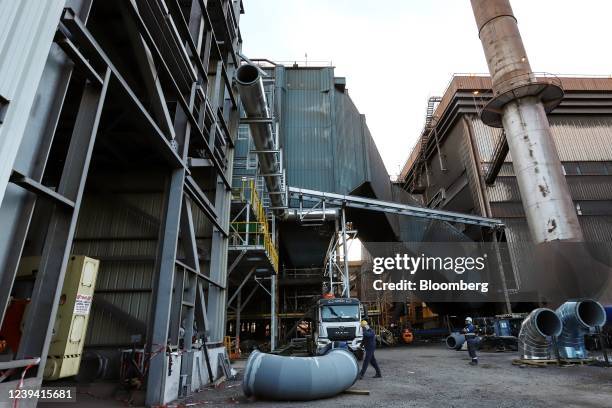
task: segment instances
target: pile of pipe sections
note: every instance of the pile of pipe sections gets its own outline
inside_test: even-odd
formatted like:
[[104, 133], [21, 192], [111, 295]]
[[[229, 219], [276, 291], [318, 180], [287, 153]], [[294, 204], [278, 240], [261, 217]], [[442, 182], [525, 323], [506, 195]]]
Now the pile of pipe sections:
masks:
[[552, 358], [551, 353], [551, 339], [561, 334], [562, 328], [562, 324], [561, 320], [555, 312], [547, 308], [539, 308], [532, 311], [522, 323], [519, 335], [519, 354], [522, 359], [531, 360], [547, 360]]
[[592, 300], [584, 300], [580, 301], [570, 301], [566, 302], [557, 309], [556, 313], [562, 323], [563, 327], [557, 341], [560, 357], [564, 359], [585, 359], [589, 357], [585, 346], [585, 335], [594, 332], [596, 327], [602, 327], [606, 322], [606, 311], [600, 303]]
[[313, 357], [302, 357], [284, 356], [262, 353], [258, 351], [252, 352], [246, 364], [242, 386], [245, 396], [266, 400], [299, 401], [306, 401], [332, 397], [351, 387], [357, 379], [359, 369], [357, 361], [352, 353], [344, 349], [337, 348], [331, 350], [326, 355]]
[[580, 300], [578, 301], [568, 301], [564, 303], [554, 312], [550, 309], [542, 308], [536, 309], [523, 321], [519, 335], [519, 352], [521, 358], [531, 360], [556, 358], [552, 345], [552, 339], [556, 337], [559, 357], [563, 359], [587, 359], [588, 355], [585, 345], [585, 335], [595, 332], [595, 329], [604, 325], [606, 321], [606, 311], [600, 303], [592, 300]]
[[446, 344], [449, 349], [456, 350], [461, 350], [462, 347], [465, 342], [465, 337], [464, 335], [457, 332], [452, 332], [446, 339]]

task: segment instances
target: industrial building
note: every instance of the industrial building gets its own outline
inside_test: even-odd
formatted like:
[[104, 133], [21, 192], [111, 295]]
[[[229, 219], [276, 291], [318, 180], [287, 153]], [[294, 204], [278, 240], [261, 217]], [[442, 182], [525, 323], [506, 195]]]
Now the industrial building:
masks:
[[[430, 99], [424, 129], [406, 162], [396, 183], [408, 192], [422, 197], [423, 202], [429, 207], [475, 214], [502, 220], [505, 226], [505, 240], [510, 243], [524, 243], [533, 242], [522, 205], [520, 192], [502, 129], [486, 126], [480, 118], [483, 107], [493, 96], [490, 77], [483, 75], [455, 75], [442, 96]], [[541, 80], [557, 82], [564, 90], [564, 96], [558, 107], [548, 114], [552, 135], [585, 239], [590, 242], [610, 242], [612, 238], [611, 198], [609, 189], [612, 181], [612, 164], [608, 141], [611, 136], [610, 107], [612, 92], [612, 80], [607, 77], [559, 77], [541, 73]], [[520, 274], [528, 260], [518, 254], [512, 254], [511, 272], [506, 276], [509, 289], [518, 289], [530, 279], [529, 273]]]
[[[535, 341], [520, 349], [523, 360], [551, 358], [551, 335], [563, 358], [588, 360], [584, 337], [601, 335], [603, 304], [612, 303], [612, 289], [586, 285], [560, 293], [580, 298], [553, 311], [540, 308], [559, 306], [545, 294], [528, 302], [519, 295], [534, 292], [532, 261], [520, 248], [536, 246], [547, 256], [566, 249], [579, 257], [566, 270], [568, 282], [588, 264], [599, 282], [609, 283], [609, 255], [604, 244], [594, 258], [587, 244], [612, 242], [612, 79], [605, 77], [570, 77], [532, 72], [508, 0], [471, 1], [491, 75], [455, 75], [442, 96], [429, 98], [424, 128], [415, 147], [401, 145], [408, 158], [398, 178], [391, 180], [364, 116], [350, 96], [351, 78], [336, 76], [333, 64], [279, 63], [270, 55], [244, 55], [239, 20], [246, 11], [242, 0], [47, 0], [0, 1], [0, 76], [0, 401], [0, 406], [14, 406], [14, 390], [72, 386], [82, 399], [92, 397], [92, 389], [110, 387], [113, 401], [148, 406], [198, 405], [199, 397], [240, 372], [245, 397], [286, 401], [332, 397], [355, 384], [364, 334], [361, 318], [368, 319], [381, 345], [429, 343], [455, 335], [456, 319], [470, 313], [482, 320], [483, 336], [512, 337], [517, 345]], [[413, 290], [396, 297], [384, 293], [372, 295], [372, 258], [382, 247], [409, 243], [410, 253], [419, 255], [430, 244], [456, 244], [465, 254], [482, 244], [494, 245], [497, 256], [480, 278], [496, 282], [494, 297], [479, 302], [455, 292], [443, 301]], [[492, 315], [496, 322], [527, 321], [520, 333], [487, 333]], [[362, 260], [349, 260], [349, 246], [363, 245]], [[37, 406], [38, 398], [18, 399], [19, 406]], [[571, 329], [582, 316], [585, 327]]]

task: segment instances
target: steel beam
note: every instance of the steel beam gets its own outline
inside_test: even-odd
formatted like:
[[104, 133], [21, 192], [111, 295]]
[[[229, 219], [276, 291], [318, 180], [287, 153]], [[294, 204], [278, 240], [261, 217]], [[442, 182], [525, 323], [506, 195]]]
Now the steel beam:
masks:
[[305, 199], [324, 200], [328, 205], [343, 206], [372, 211], [391, 213], [428, 219], [432, 219], [450, 222], [454, 222], [491, 228], [499, 228], [504, 226], [501, 220], [454, 212], [438, 210], [373, 199], [356, 196], [338, 194], [298, 188], [290, 187], [288, 189], [291, 197], [299, 199], [307, 198]]
[[[26, 319], [18, 352], [15, 358], [20, 359], [39, 357], [45, 362], [52, 334], [62, 285], [75, 231], [86, 179], [106, 95], [111, 77], [111, 71], [107, 68], [102, 86], [89, 82], [85, 84], [68, 151], [58, 188], [58, 194], [74, 202], [74, 210], [70, 212], [54, 207], [50, 219], [42, 254], [29, 308], [29, 314], [32, 318]], [[37, 377], [42, 377], [44, 364], [38, 367]]]
[[[151, 355], [148, 372], [146, 398], [147, 406], [162, 404], [164, 395], [168, 356], [165, 351], [167, 345], [171, 311], [174, 280], [176, 267], [175, 263], [179, 233], [181, 213], [183, 198], [183, 186], [185, 179], [185, 171], [183, 167], [172, 171], [167, 191], [164, 215], [162, 226], [158, 261], [156, 268], [157, 272], [154, 284], [154, 304], [149, 326], [151, 332], [147, 337], [147, 350]], [[157, 352], [160, 348], [163, 352]]]
[[486, 184], [490, 185], [494, 183], [499, 173], [508, 154], [509, 150], [509, 146], [504, 132], [502, 134], [495, 147], [493, 156], [493, 160], [486, 174], [485, 179]]

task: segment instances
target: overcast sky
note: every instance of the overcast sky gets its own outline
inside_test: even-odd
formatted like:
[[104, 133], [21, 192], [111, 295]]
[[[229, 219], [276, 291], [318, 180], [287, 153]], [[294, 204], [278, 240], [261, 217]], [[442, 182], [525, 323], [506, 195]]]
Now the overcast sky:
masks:
[[[390, 174], [394, 176], [407, 157], [423, 126], [428, 96], [442, 94], [453, 73], [488, 73], [469, 0], [243, 0], [246, 14], [242, 16], [241, 27], [244, 42], [243, 51], [247, 56], [273, 59], [279, 61], [303, 61], [306, 53], [309, 61], [331, 61], [336, 68], [336, 76], [346, 76], [348, 89], [359, 110], [366, 115], [367, 122]], [[612, 75], [612, 53], [608, 44], [612, 38], [612, 0], [513, 0], [512, 4], [533, 70], [564, 74]]]

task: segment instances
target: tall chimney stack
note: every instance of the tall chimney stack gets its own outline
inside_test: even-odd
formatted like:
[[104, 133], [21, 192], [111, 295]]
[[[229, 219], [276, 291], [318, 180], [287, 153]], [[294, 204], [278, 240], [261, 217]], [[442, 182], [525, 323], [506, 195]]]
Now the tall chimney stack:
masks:
[[472, 6], [492, 81], [493, 99], [487, 103], [481, 114], [482, 121], [489, 126], [504, 128], [527, 220], [534, 243], [561, 242], [580, 242], [584, 240], [582, 232], [554, 143], [546, 114], [560, 103], [564, 95], [560, 82], [555, 78], [536, 77], [532, 72], [509, 0], [471, 0]]

